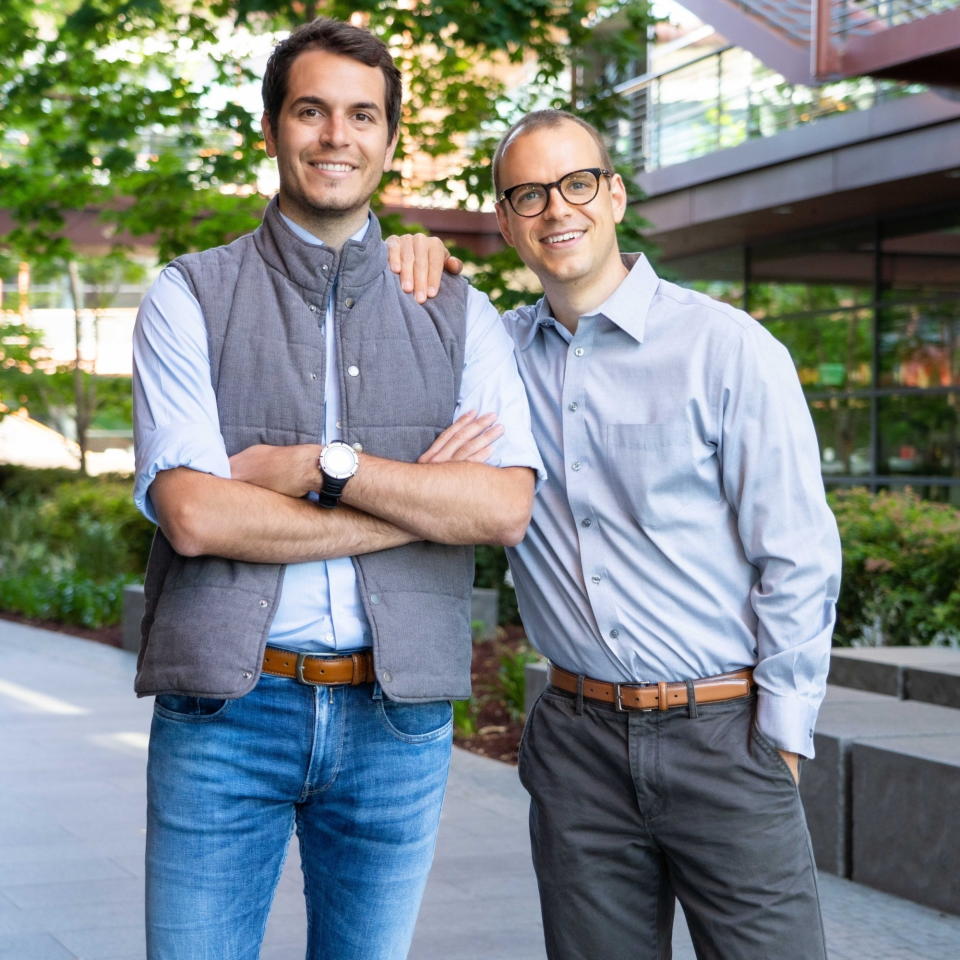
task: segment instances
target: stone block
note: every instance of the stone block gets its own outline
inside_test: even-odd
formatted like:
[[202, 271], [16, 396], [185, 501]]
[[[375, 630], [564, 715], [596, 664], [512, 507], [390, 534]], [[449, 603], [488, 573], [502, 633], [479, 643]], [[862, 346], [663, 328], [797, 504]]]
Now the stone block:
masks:
[[852, 688], [895, 697], [902, 698], [903, 688], [903, 681], [900, 663], [888, 655], [897, 648], [887, 648], [839, 649], [835, 648], [831, 654], [828, 682], [833, 685]]
[[956, 709], [960, 708], [960, 651], [950, 651], [956, 655], [956, 659], [934, 662], [927, 668], [908, 666], [904, 668], [904, 683], [905, 695], [909, 699]]
[[524, 674], [525, 681], [524, 698], [524, 714], [528, 715], [533, 705], [547, 684], [547, 664], [545, 660], [525, 664]]
[[140, 641], [140, 626], [144, 613], [144, 586], [139, 584], [124, 586], [122, 602], [122, 645], [123, 649], [135, 652], [139, 651]]
[[945, 706], [960, 707], [960, 650], [931, 647], [894, 646], [870, 648], [834, 648], [832, 652], [829, 679], [831, 684], [869, 691], [905, 699], [913, 699]]
[[474, 587], [472, 591], [471, 604], [471, 622], [474, 639], [491, 639], [495, 637], [498, 624], [498, 601], [499, 591], [495, 588], [482, 588]]
[[830, 686], [819, 715], [814, 740], [816, 755], [814, 760], [804, 764], [800, 788], [817, 863], [822, 870], [849, 878], [851, 871], [851, 836], [855, 826], [851, 801], [852, 779], [851, 748], [855, 742], [875, 742], [909, 735], [919, 737], [949, 733], [960, 735], [960, 712], [941, 707], [900, 700], [882, 695]]
[[938, 735], [903, 737], [855, 743], [852, 747], [852, 805], [853, 811], [852, 880], [951, 913], [960, 914], [960, 832], [957, 828], [957, 812], [960, 808], [960, 734], [951, 732]]

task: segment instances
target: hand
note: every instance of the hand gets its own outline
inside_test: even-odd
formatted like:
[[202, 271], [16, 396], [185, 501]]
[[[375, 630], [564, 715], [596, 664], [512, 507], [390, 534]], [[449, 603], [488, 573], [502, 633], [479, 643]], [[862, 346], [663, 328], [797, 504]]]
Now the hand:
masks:
[[495, 422], [497, 416], [491, 413], [477, 416], [476, 411], [471, 410], [462, 415], [443, 431], [438, 436], [431, 446], [418, 458], [418, 463], [437, 463], [458, 461], [485, 462], [490, 455], [493, 444], [504, 432], [503, 426]]
[[464, 263], [458, 258], [451, 256], [441, 239], [424, 234], [406, 234], [401, 236], [390, 236], [386, 238], [389, 268], [399, 275], [402, 289], [408, 293], [412, 292], [417, 302], [421, 303], [436, 296], [444, 269], [453, 274], [460, 274]]
[[782, 750], [778, 751], [790, 770], [793, 776], [795, 784], [799, 784], [799, 763], [798, 754]]
[[314, 444], [279, 446], [259, 444], [249, 447], [230, 457], [231, 478], [253, 484], [292, 497], [301, 498], [311, 491], [318, 491], [322, 483], [322, 475], [319, 470], [318, 462], [321, 446]]

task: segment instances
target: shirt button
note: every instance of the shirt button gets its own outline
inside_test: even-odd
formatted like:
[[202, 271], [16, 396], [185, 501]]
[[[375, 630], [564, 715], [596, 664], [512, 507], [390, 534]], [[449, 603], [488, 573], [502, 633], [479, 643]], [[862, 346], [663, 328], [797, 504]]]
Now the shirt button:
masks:
[[341, 420], [337, 420], [336, 423], [336, 428], [341, 430], [343, 425], [342, 420]]
[[574, 461], [571, 465], [571, 469], [574, 471], [579, 471], [581, 467], [581, 461]]
[[352, 298], [348, 298], [344, 301], [347, 308], [352, 308], [356, 301]]
[[380, 595], [375, 593], [370, 595], [369, 599], [371, 604], [376, 605], [380, 603]]
[[315, 372], [311, 372], [310, 377], [313, 380], [317, 380], [319, 375]]
[[595, 575], [591, 577], [591, 581], [595, 584], [599, 584], [601, 581], [601, 577], [597, 575]]
[[347, 369], [348, 375], [352, 377], [357, 377], [359, 374], [359, 368], [355, 365], [350, 365]]
[[581, 521], [582, 527], [587, 528], [592, 525], [592, 521], [590, 518], [586, 518]]
[[316, 305], [311, 303], [310, 305], [309, 303], [309, 309], [312, 313], [317, 311], [317, 307]]
[[269, 605], [267, 600], [262, 598], [259, 602], [259, 607], [261, 608], [265, 608]]
[[323, 264], [321, 268], [322, 272], [328, 272], [329, 268], [329, 265], [325, 264]]
[[577, 347], [574, 351], [575, 356], [580, 357], [584, 356], [585, 350], [581, 347]]
[[363, 446], [361, 442], [356, 442], [351, 445], [355, 451], [359, 453], [363, 451]]
[[382, 671], [381, 675], [381, 679], [386, 683], [390, 683], [392, 680], [392, 674], [388, 671]]
[[614, 639], [618, 638], [619, 634], [619, 629], [614, 628], [609, 631], [610, 638]]
[[329, 632], [324, 635], [324, 642], [332, 645], [335, 641], [335, 635], [331, 632]]
[[578, 408], [578, 402], [574, 401], [568, 404], [568, 411], [575, 412]]
[[241, 673], [243, 679], [248, 680], [252, 678], [253, 674], [251, 671], [246, 670]]

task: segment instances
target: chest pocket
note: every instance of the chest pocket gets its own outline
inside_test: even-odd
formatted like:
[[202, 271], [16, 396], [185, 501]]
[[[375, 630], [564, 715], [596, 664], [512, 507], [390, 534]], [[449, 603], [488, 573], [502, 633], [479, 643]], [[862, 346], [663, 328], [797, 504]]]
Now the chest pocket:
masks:
[[720, 498], [720, 479], [714, 447], [693, 436], [691, 425], [684, 419], [677, 419], [662, 423], [634, 424], [606, 424], [605, 441], [612, 484], [622, 505], [645, 527], [656, 528], [684, 523], [684, 505], [691, 507], [698, 501], [717, 502]]

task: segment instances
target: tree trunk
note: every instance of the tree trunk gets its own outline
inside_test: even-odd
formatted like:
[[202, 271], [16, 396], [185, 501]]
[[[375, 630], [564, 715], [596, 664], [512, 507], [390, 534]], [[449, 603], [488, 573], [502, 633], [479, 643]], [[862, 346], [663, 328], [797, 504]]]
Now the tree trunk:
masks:
[[75, 345], [75, 355], [73, 369], [76, 438], [80, 453], [80, 463], [79, 470], [82, 475], [87, 475], [87, 436], [92, 406], [92, 397], [88, 397], [84, 387], [81, 348], [83, 330], [82, 323], [83, 297], [78, 265], [75, 259], [70, 259], [67, 264], [70, 290], [74, 311]]

